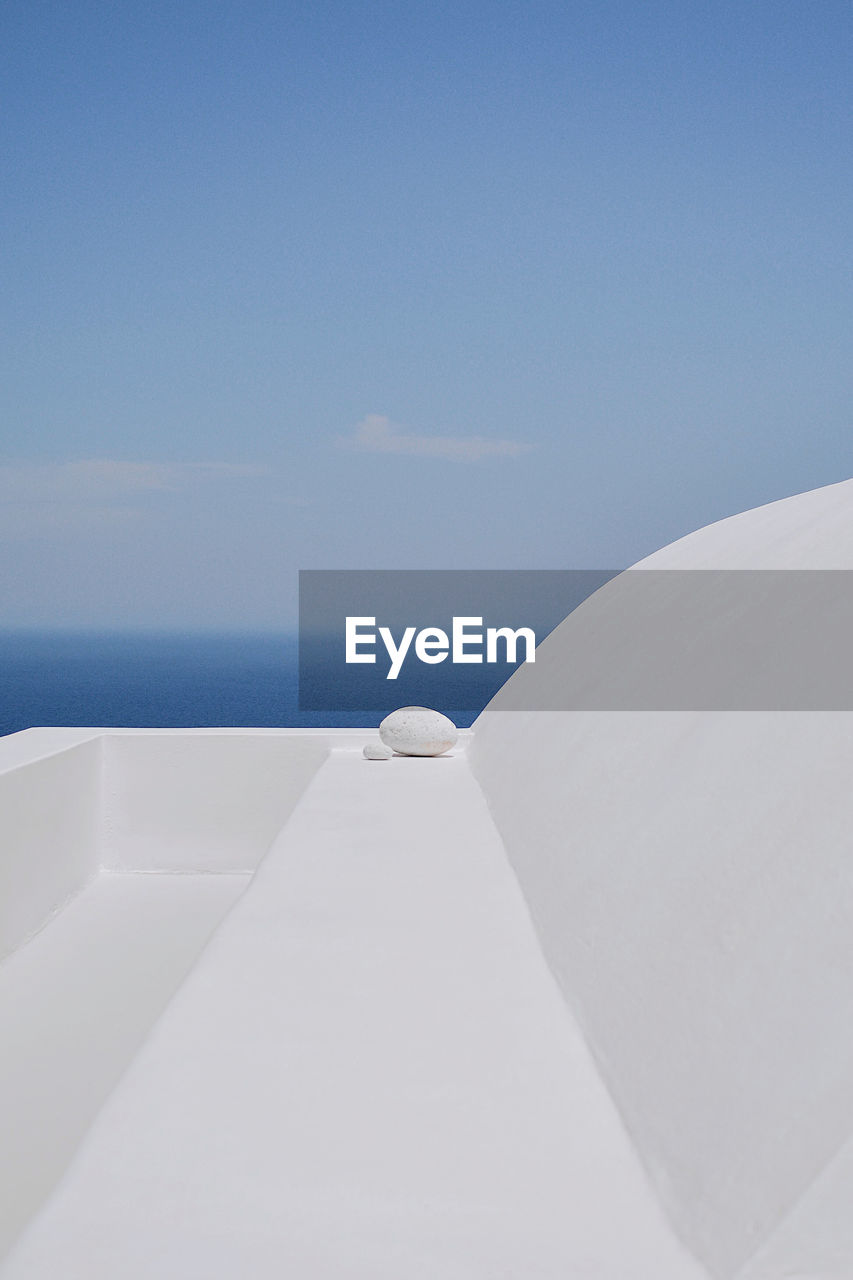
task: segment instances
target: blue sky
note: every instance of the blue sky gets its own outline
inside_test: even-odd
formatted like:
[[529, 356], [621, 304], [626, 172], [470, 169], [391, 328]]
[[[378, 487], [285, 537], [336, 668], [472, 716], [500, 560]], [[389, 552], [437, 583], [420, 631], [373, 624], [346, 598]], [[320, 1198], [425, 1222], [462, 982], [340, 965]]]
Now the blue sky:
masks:
[[850, 414], [851, 12], [848, 2], [669, 2], [383, 3], [52, 2], [11, 0], [0, 17], [4, 181], [0, 315], [4, 363], [0, 476], [0, 625], [277, 627], [292, 621], [298, 568], [556, 568], [624, 565], [713, 518], [853, 474]]

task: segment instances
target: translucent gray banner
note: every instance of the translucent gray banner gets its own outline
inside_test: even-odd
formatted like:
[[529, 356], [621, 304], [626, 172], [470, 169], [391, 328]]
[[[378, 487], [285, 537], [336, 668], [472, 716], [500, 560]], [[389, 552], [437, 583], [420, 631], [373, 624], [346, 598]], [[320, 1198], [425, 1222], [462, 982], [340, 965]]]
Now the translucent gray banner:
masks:
[[[563, 571], [388, 571], [376, 573], [313, 573], [300, 575], [300, 706], [308, 709], [358, 706], [382, 710], [409, 702], [480, 710], [488, 701], [499, 710], [716, 710], [853, 710], [853, 572], [844, 570], [696, 571], [639, 569]], [[414, 641], [395, 681], [388, 680], [389, 659], [377, 643], [375, 664], [356, 666], [344, 662], [346, 616], [369, 617], [398, 639], [406, 630], [444, 628], [450, 638], [454, 617], [480, 618], [483, 628], [532, 628], [536, 634], [535, 662], [487, 662], [484, 639], [481, 663], [454, 662], [452, 648], [431, 666], [412, 659]]]

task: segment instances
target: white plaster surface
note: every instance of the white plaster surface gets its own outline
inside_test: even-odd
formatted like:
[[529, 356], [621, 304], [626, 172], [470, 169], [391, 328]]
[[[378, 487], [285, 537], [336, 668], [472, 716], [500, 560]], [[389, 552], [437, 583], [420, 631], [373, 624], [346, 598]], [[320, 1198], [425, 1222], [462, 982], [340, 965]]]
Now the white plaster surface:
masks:
[[4, 1280], [192, 1280], [274, 1280], [670, 1280], [692, 1280], [702, 1274], [672, 1237], [587, 1050], [543, 961], [521, 896], [464, 755], [434, 759], [396, 758], [378, 770], [358, 750], [333, 752], [316, 776], [242, 898], [227, 916], [90, 1129], [69, 1171], [0, 1270]]
[[794, 1277], [798, 1280], [849, 1280], [853, 1255], [853, 1142], [849, 1137], [838, 1155], [824, 1168], [781, 1225], [742, 1272], [738, 1280], [775, 1280], [779, 1277]]
[[303, 736], [297, 733], [262, 734], [246, 731], [225, 734], [215, 731], [190, 734], [114, 732], [104, 735], [103, 821], [105, 826], [104, 853], [106, 864], [117, 869], [188, 871], [253, 871], [287, 818], [329, 749], [326, 735]]
[[0, 772], [0, 961], [36, 931], [97, 872], [100, 856], [98, 827], [100, 772], [100, 746], [97, 740], [85, 741], [79, 736], [44, 758], [30, 759], [25, 752], [13, 757], [6, 746], [7, 759], [15, 759], [15, 765]]
[[[469, 755], [528, 902], [544, 952], [678, 1233], [714, 1274], [806, 1277], [853, 1277], [853, 1161], [839, 1153], [853, 1131], [853, 714], [838, 712], [530, 712], [502, 710], [512, 696], [511, 680], [476, 722]], [[752, 511], [696, 533], [641, 563], [641, 569], [853, 569], [853, 481]], [[524, 678], [559, 682], [577, 653], [576, 637], [594, 615], [594, 598], [547, 639]]]
[[853, 568], [853, 522], [850, 517], [853, 500], [853, 479], [809, 491], [741, 513], [700, 529], [650, 555], [635, 566], [653, 569], [844, 569]]
[[[440, 759], [393, 758], [380, 771], [360, 755], [369, 733], [234, 731], [176, 734], [49, 730], [0, 741], [1, 868], [15, 946], [74, 893], [81, 894], [0, 968], [0, 1045], [19, 1046], [0, 1066], [0, 1084], [35, 1112], [53, 1096], [69, 1055], [71, 1104], [27, 1151], [28, 1120], [8, 1106], [12, 1144], [0, 1171], [24, 1170], [30, 1185], [7, 1193], [9, 1232], [72, 1162], [0, 1268], [1, 1280], [268, 1280], [696, 1280], [709, 1273], [724, 1280], [849, 1280], [853, 1273], [853, 1026], [849, 1018], [853, 948], [853, 714], [826, 712], [506, 712], [499, 694], [463, 750]], [[752, 511], [694, 534], [642, 563], [647, 568], [853, 568], [853, 482]], [[547, 682], [573, 660], [572, 618], [537, 653], [536, 669]], [[205, 947], [205, 935], [260, 858], [260, 869]], [[169, 926], [146, 926], [145, 894], [149, 884]], [[166, 968], [156, 980], [148, 974], [151, 944]], [[139, 863], [146, 875], [97, 874]]]
[[177, 988], [217, 923], [248, 884], [249, 873], [229, 875], [160, 875], [102, 872], [44, 929], [0, 965], [0, 1257], [63, 1172], [89, 1125], [159, 1014]]
[[64, 1170], [91, 1121], [222, 916], [240, 892], [334, 742], [351, 740], [346, 731], [101, 731], [93, 729], [37, 729], [0, 739], [0, 943], [8, 954], [0, 965], [0, 1256]]

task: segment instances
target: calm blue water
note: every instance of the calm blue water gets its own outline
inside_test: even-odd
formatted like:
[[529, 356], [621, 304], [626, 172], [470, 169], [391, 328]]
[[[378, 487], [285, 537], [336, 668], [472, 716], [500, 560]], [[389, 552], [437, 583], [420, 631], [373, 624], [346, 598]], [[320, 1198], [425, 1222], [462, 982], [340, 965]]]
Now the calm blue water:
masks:
[[[296, 635], [57, 633], [0, 631], [0, 735], [39, 725], [155, 727], [275, 727], [372, 726], [397, 705], [392, 698], [386, 711], [301, 712], [298, 708]], [[442, 707], [460, 726], [469, 725], [477, 712]]]

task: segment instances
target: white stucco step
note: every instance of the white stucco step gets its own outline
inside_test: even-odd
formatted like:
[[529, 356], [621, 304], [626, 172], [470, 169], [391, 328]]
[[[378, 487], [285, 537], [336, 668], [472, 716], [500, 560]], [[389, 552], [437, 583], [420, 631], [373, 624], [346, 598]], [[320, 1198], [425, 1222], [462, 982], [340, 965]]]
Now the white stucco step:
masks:
[[250, 874], [202, 875], [139, 874], [101, 872], [44, 929], [0, 965], [0, 1257], [64, 1171], [79, 1141], [216, 925], [247, 885]]

